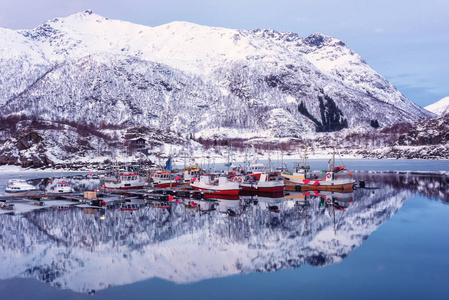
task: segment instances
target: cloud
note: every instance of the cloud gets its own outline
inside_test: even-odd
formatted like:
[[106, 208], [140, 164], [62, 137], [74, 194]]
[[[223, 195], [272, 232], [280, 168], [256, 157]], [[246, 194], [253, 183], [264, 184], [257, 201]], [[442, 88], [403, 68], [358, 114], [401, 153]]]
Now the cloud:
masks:
[[374, 29], [374, 33], [376, 34], [380, 34], [384, 33], [384, 29], [380, 27], [378, 27]]

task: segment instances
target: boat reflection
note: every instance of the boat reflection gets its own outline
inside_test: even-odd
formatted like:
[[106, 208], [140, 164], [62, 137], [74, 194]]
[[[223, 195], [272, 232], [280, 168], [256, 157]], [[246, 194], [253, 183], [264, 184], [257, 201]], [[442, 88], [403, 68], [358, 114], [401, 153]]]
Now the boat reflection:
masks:
[[88, 292], [156, 277], [180, 283], [192, 282], [217, 277], [256, 272], [269, 272], [303, 265], [324, 266], [338, 263], [364, 242], [369, 235], [393, 216], [414, 193], [411, 189], [401, 189], [381, 182], [376, 182], [376, 189], [358, 189], [351, 193], [315, 192], [246, 196], [191, 198], [177, 198], [172, 201], [147, 201], [145, 205], [141, 203], [109, 204], [103, 207], [71, 207], [67, 210], [49, 209], [34, 210], [23, 215], [0, 216], [0, 242], [2, 267], [0, 271], [0, 279], [23, 277], [36, 278], [57, 288]]

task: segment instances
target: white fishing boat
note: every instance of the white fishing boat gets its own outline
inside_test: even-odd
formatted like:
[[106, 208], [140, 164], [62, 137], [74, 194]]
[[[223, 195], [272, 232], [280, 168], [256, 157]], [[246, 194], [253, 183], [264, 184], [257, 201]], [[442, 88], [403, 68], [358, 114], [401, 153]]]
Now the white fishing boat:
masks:
[[5, 190], [5, 196], [20, 197], [33, 196], [39, 193], [39, 192], [38, 188], [30, 184], [25, 180], [21, 179], [10, 179]]
[[225, 176], [221, 175], [209, 174], [203, 174], [197, 179], [191, 183], [191, 187], [195, 190], [203, 191], [206, 193], [224, 195], [238, 195], [239, 191], [239, 182], [231, 180]]
[[184, 168], [183, 177], [181, 184], [182, 185], [190, 185], [191, 181], [199, 177], [203, 172], [197, 165], [191, 165], [193, 166], [188, 166]]
[[174, 175], [172, 174], [168, 171], [162, 170], [164, 171], [157, 171], [151, 174], [151, 182], [153, 187], [158, 188], [172, 188], [177, 186], [178, 182]]
[[107, 172], [104, 178], [104, 188], [109, 189], [119, 189], [123, 190], [132, 189], [142, 189], [145, 184], [145, 180], [138, 174], [134, 172], [114, 170], [110, 170], [112, 171]]
[[169, 156], [163, 169], [162, 168], [150, 174], [150, 185], [156, 188], [172, 188], [178, 186], [179, 176], [174, 177], [176, 176], [171, 172], [172, 168], [172, 158], [173, 157]]
[[271, 160], [268, 156], [268, 168], [263, 164], [258, 162], [255, 153], [253, 146], [253, 159], [251, 163], [247, 165], [246, 171], [244, 176], [240, 175], [236, 175], [236, 178], [239, 183], [241, 192], [246, 192], [258, 193], [271, 192], [284, 192], [284, 181], [282, 177], [280, 177], [280, 172], [271, 172]]
[[278, 172], [260, 172], [262, 173], [257, 173], [249, 175], [245, 177], [241, 176], [237, 177], [237, 181], [238, 181], [240, 185], [240, 189], [244, 192], [280, 192], [284, 191], [284, 180], [280, 177]]
[[65, 178], [55, 179], [54, 183], [52, 183], [48, 189], [48, 192], [53, 193], [61, 194], [66, 193], [73, 193], [74, 191], [74, 189], [70, 186], [70, 182], [66, 179]]

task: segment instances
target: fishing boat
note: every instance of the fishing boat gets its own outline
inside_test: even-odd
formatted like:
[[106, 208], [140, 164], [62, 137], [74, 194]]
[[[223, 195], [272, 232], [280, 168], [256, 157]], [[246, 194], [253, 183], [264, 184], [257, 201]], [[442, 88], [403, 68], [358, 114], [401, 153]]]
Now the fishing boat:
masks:
[[[333, 157], [329, 162], [327, 171], [304, 172], [304, 177], [300, 183], [297, 179], [289, 178], [285, 180], [285, 189], [292, 191], [331, 191], [338, 192], [353, 191], [355, 182], [353, 178], [353, 173], [349, 171], [343, 166], [335, 166], [335, 146], [334, 148]], [[331, 160], [332, 160], [332, 164], [330, 164]]]
[[172, 160], [171, 156], [169, 156], [163, 169], [153, 172], [150, 177], [150, 183], [153, 187], [158, 188], [162, 188], [175, 187], [178, 185], [179, 175], [175, 178], [173, 174], [171, 173], [172, 165]]
[[162, 171], [157, 171], [151, 174], [151, 182], [153, 187], [158, 188], [162, 188], [175, 187], [179, 184], [177, 180], [169, 171], [164, 170]]
[[334, 170], [325, 172], [325, 177], [321, 179], [313, 179], [311, 180], [307, 178], [303, 180], [303, 183], [298, 185], [290, 184], [286, 184], [286, 190], [305, 191], [314, 191], [312, 190], [321, 191], [329, 191], [340, 192], [351, 191], [353, 190], [355, 181], [352, 178], [352, 172], [350, 172], [345, 169], [340, 169], [340, 171]]
[[286, 185], [289, 184], [303, 184], [303, 179], [304, 181], [307, 177], [308, 173], [310, 173], [310, 166], [308, 166], [307, 161], [307, 146], [306, 146], [303, 158], [297, 163], [296, 163], [294, 167], [293, 172], [289, 172], [285, 169], [281, 174], [281, 175], [284, 179]]
[[239, 183], [240, 189], [243, 192], [271, 192], [271, 193], [284, 191], [284, 180], [280, 177], [278, 172], [263, 172], [259, 173], [251, 174], [245, 177], [241, 176], [236, 178]]
[[203, 193], [226, 195], [238, 195], [239, 191], [239, 182], [231, 180], [227, 177], [222, 175], [210, 174], [204, 174], [199, 176], [199, 178], [195, 180], [191, 183], [191, 187], [195, 190], [199, 190], [205, 192]]
[[70, 186], [70, 182], [66, 179], [62, 178], [63, 179], [56, 179], [54, 185], [52, 184], [48, 189], [49, 192], [54, 193], [62, 194], [65, 193], [73, 193], [74, 191], [74, 189]]
[[195, 179], [199, 177], [201, 173], [203, 173], [201, 169], [196, 165], [192, 165], [194, 166], [188, 166], [184, 168], [183, 177], [181, 182], [180, 185], [190, 185], [190, 184], [194, 178]]
[[109, 189], [118, 189], [122, 190], [135, 189], [142, 189], [146, 183], [142, 179], [140, 175], [134, 172], [115, 170], [111, 170], [107, 172], [104, 178], [104, 188]]
[[37, 195], [39, 192], [38, 188], [30, 184], [25, 180], [21, 179], [10, 179], [5, 190], [5, 196], [20, 197], [24, 197]]

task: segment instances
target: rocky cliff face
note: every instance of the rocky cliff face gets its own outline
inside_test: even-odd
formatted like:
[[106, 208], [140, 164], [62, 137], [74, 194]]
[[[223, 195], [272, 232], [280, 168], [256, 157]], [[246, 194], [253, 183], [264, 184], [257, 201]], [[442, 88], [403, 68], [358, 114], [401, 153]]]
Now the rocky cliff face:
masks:
[[449, 146], [449, 113], [440, 117], [421, 121], [413, 125], [411, 129], [407, 132], [400, 136], [397, 143], [399, 145], [411, 145], [415, 146], [420, 145], [445, 145]]
[[264, 30], [249, 31], [207, 27], [183, 22], [176, 22], [152, 28], [105, 18], [88, 11], [64, 18], [51, 20], [32, 30], [15, 31], [1, 28], [0, 59], [0, 104], [2, 114], [21, 113], [43, 117], [50, 120], [65, 119], [98, 123], [102, 121], [117, 124], [150, 126], [186, 133], [196, 133], [209, 137], [219, 134], [239, 136], [294, 136], [300, 133], [335, 131], [344, 128], [368, 128], [375, 120], [381, 127], [401, 121], [412, 121], [433, 115], [409, 101], [384, 78], [369, 67], [364, 60], [340, 40], [320, 34], [314, 34], [306, 38], [300, 38], [296, 34]]
[[[0, 165], [19, 165], [25, 168], [30, 167], [36, 168], [58, 164], [77, 164], [83, 162], [101, 162], [119, 157], [125, 157], [132, 156], [136, 159], [143, 159], [150, 163], [156, 156], [160, 156], [162, 152], [169, 152], [164, 149], [165, 145], [173, 145], [173, 150], [182, 155], [181, 150], [189, 149], [190, 154], [194, 154], [196, 149], [203, 149], [198, 143], [173, 131], [163, 130], [152, 127], [140, 126], [124, 128], [104, 128], [100, 130], [94, 127], [68, 121], [53, 122], [38, 120], [22, 120], [4, 128], [4, 132], [13, 133], [0, 147]], [[134, 140], [142, 139], [145, 143], [140, 147], [135, 144]]]

